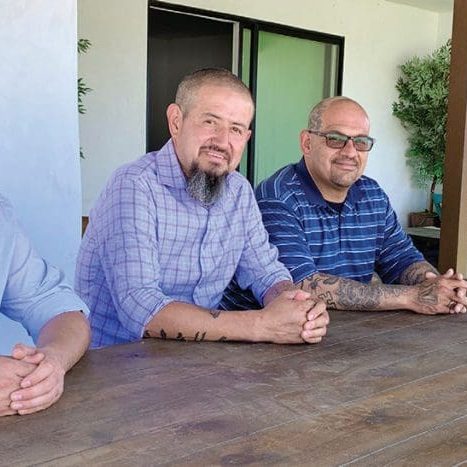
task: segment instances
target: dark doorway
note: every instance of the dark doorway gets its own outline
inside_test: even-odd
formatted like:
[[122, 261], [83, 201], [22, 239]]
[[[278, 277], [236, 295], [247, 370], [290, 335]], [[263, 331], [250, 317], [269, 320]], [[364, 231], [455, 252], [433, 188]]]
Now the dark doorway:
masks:
[[212, 67], [221, 67], [231, 70], [233, 62], [233, 36], [234, 26], [233, 22], [210, 19], [200, 16], [176, 13], [157, 8], [150, 7], [148, 18], [148, 79], [147, 136], [147, 151], [159, 150], [169, 137], [165, 114], [166, 107], [174, 100], [177, 85], [184, 75], [199, 68]]

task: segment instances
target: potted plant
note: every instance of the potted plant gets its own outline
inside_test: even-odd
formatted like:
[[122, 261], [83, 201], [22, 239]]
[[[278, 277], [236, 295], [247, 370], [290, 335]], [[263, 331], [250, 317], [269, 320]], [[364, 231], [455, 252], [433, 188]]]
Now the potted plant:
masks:
[[[413, 170], [413, 178], [418, 186], [423, 187], [430, 185], [430, 206], [424, 217], [433, 219], [436, 215], [433, 211], [433, 198], [437, 199], [437, 208], [441, 203], [435, 193], [436, 185], [442, 183], [444, 174], [444, 160], [446, 141], [447, 106], [451, 45], [450, 40], [430, 55], [412, 58], [400, 66], [401, 74], [397, 81], [396, 88], [399, 94], [399, 98], [392, 106], [393, 114], [399, 118], [403, 127], [407, 130], [409, 147], [406, 152], [407, 163]], [[433, 225], [433, 221], [428, 221], [428, 224]], [[427, 225], [426, 221], [421, 224]]]

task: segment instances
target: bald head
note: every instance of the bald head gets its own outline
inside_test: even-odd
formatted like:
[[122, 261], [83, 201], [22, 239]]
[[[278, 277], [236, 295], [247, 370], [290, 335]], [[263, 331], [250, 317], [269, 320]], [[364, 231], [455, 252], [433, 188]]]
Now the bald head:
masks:
[[369, 118], [365, 110], [359, 103], [352, 99], [344, 96], [337, 96], [324, 99], [314, 106], [310, 112], [308, 122], [308, 129], [316, 131], [321, 131], [323, 127], [323, 121], [325, 113], [331, 108], [334, 107], [344, 106], [345, 107], [353, 107], [357, 110], [361, 111], [366, 117], [369, 123]]
[[198, 92], [203, 86], [214, 86], [227, 88], [242, 94], [250, 100], [253, 108], [255, 108], [250, 90], [238, 77], [228, 70], [221, 68], [204, 68], [196, 71], [184, 77], [178, 86], [176, 94], [175, 102], [181, 109], [184, 114], [187, 114], [190, 110]]

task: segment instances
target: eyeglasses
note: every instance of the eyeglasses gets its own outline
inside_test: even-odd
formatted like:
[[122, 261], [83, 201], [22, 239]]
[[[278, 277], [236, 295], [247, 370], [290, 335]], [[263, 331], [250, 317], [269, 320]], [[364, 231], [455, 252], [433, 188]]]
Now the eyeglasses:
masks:
[[307, 130], [308, 133], [317, 135], [325, 138], [326, 144], [329, 148], [336, 149], [343, 149], [350, 139], [353, 143], [357, 151], [370, 151], [372, 148], [376, 140], [374, 138], [367, 136], [356, 136], [352, 137], [336, 132], [330, 132], [324, 133], [319, 131], [311, 130]]

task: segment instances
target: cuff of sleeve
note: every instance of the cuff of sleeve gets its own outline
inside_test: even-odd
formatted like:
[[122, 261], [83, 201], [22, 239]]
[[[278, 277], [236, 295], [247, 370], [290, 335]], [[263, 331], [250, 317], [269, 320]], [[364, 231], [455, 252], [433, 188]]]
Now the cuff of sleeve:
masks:
[[169, 297], [164, 297], [158, 302], [152, 311], [145, 316], [144, 321], [140, 327], [138, 331], [138, 335], [136, 336], [140, 339], [143, 338], [144, 332], [149, 322], [155, 317], [158, 312], [169, 304], [177, 300], [174, 299]]
[[283, 281], [292, 281], [292, 277], [284, 267], [284, 270], [277, 273], [269, 276], [261, 281], [253, 285], [252, 291], [256, 299], [264, 306], [264, 297], [268, 290], [276, 284]]
[[310, 264], [304, 264], [290, 271], [293, 279], [294, 284], [295, 284], [309, 277], [318, 272], [317, 268], [314, 265]]
[[40, 303], [35, 303], [32, 310], [29, 310], [26, 314], [27, 318], [22, 323], [23, 325], [31, 336], [34, 342], [37, 342], [41, 330], [45, 324], [59, 314], [70, 311], [82, 311], [86, 317], [89, 316], [89, 310], [85, 303], [74, 294], [70, 292], [64, 291], [62, 292], [56, 292], [41, 300]]

